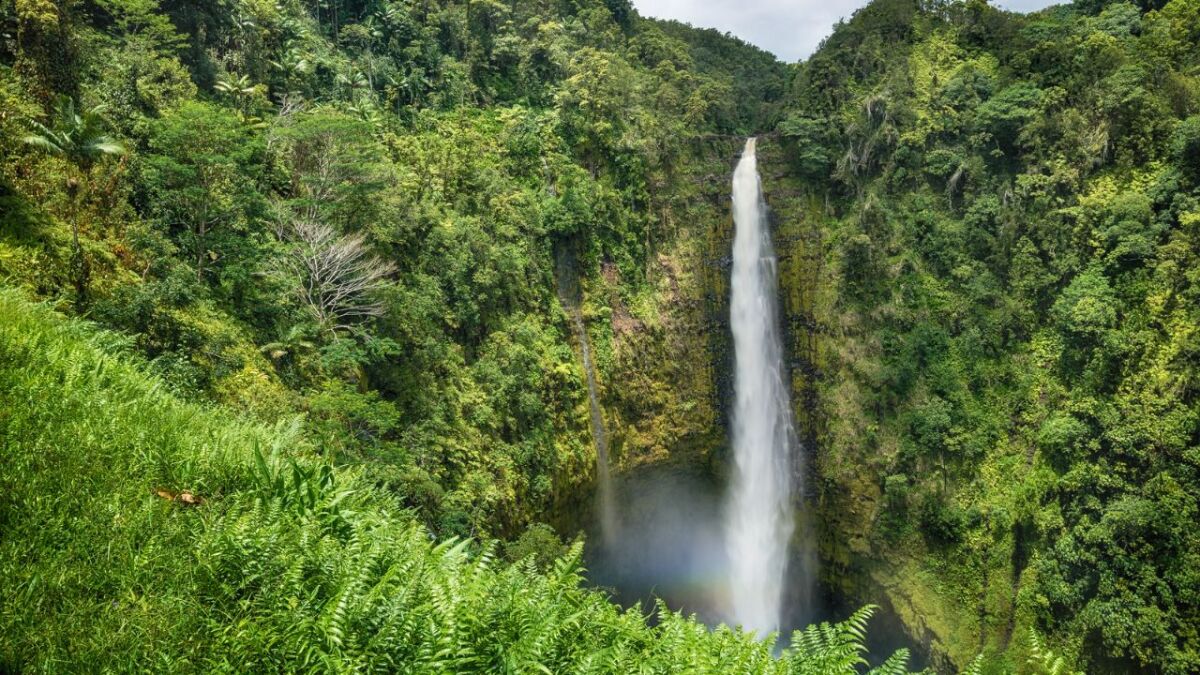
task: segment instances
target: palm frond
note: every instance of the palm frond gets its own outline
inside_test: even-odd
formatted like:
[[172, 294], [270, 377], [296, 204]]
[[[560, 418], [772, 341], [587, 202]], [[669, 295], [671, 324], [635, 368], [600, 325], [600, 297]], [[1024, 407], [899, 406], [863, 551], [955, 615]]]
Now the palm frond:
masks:
[[22, 141], [27, 144], [38, 148], [51, 155], [60, 156], [64, 154], [62, 147], [56, 142], [51, 134], [49, 133], [43, 135], [30, 135], [23, 138]]

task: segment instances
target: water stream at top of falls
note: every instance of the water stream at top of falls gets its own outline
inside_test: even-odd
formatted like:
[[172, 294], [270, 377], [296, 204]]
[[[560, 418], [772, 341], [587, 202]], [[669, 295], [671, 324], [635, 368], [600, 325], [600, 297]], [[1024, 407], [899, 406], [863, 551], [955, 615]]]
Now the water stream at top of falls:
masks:
[[732, 180], [732, 198], [735, 227], [730, 315], [734, 344], [734, 405], [731, 432], [735, 463], [725, 511], [725, 544], [729, 562], [730, 621], [762, 636], [781, 627], [789, 545], [794, 528], [792, 496], [793, 451], [798, 445], [792, 420], [780, 332], [777, 292], [777, 263], [769, 233], [766, 205], [757, 168], [756, 139], [748, 139]]

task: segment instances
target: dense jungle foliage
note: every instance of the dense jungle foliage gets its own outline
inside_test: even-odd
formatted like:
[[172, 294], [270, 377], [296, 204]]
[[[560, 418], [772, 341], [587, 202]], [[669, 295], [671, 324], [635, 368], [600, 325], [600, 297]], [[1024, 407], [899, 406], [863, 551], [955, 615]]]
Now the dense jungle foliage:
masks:
[[[777, 658], [769, 644], [723, 626], [715, 630], [658, 606], [652, 628], [640, 610], [623, 611], [600, 592], [583, 587], [579, 543], [546, 562], [520, 551], [516, 565], [501, 561], [497, 545], [450, 539], [436, 544], [389, 489], [379, 487], [361, 467], [334, 467], [320, 457], [294, 417], [270, 426], [236, 418], [226, 410], [179, 401], [137, 356], [127, 337], [66, 321], [8, 289], [0, 293], [0, 445], [5, 451], [0, 477], [0, 672], [122, 672], [679, 673], [751, 673], [805, 675], [858, 672], [869, 606], [840, 624], [824, 624], [795, 632], [789, 649]], [[872, 672], [905, 673], [903, 650]]]
[[971, 1], [877, 0], [838, 28], [810, 60], [790, 67], [726, 34], [640, 18], [626, 0], [0, 0], [0, 416], [0, 670], [398, 670], [408, 672], [850, 672], [859, 656], [866, 614], [797, 635], [782, 659], [738, 632], [706, 628], [660, 607], [653, 625], [581, 587], [580, 552], [539, 521], [576, 525], [589, 500], [595, 460], [578, 341], [591, 340], [615, 462], [626, 471], [656, 460], [720, 463], [728, 173], [744, 135], [762, 133], [764, 181], [775, 217], [798, 415], [810, 447], [826, 584], [879, 587], [938, 665], [987, 672], [1189, 672], [1200, 670], [1200, 413], [1196, 399], [1200, 314], [1200, 1], [1078, 2], [1022, 17]]
[[962, 666], [982, 648], [999, 667], [1016, 667], [1028, 626], [1047, 634], [1088, 672], [1198, 672], [1200, 662], [1200, 379], [1200, 3], [1190, 0], [1139, 3], [1083, 1], [1025, 16], [1003, 13], [981, 2], [933, 3], [880, 0], [843, 24], [795, 74], [779, 126], [793, 183], [775, 185], [803, 193], [781, 220], [808, 220], [807, 258], [823, 265], [813, 298], [801, 307], [810, 371], [819, 371], [813, 408], [820, 486], [831, 542], [827, 555], [871, 559], [870, 570]]

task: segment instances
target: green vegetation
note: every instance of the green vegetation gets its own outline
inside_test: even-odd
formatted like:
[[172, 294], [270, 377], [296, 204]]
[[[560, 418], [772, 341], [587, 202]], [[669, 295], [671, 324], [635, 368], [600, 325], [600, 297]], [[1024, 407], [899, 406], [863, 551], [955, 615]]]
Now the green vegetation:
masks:
[[743, 136], [760, 132], [764, 182], [775, 217], [797, 413], [813, 459], [824, 579], [830, 587], [884, 594], [939, 668], [981, 672], [1193, 672], [1200, 669], [1200, 416], [1195, 373], [1200, 346], [1200, 2], [1079, 2], [1020, 17], [981, 2], [877, 0], [840, 26], [809, 61], [792, 67], [719, 32], [640, 18], [626, 0], [344, 0], [338, 3], [124, 0], [0, 0], [0, 416], [0, 670], [406, 670], [410, 672], [850, 672], [861, 657], [865, 616], [797, 633], [783, 658], [729, 629], [712, 630], [658, 607], [655, 625], [581, 586], [579, 544], [564, 544], [548, 522], [573, 535], [589, 502], [595, 460], [573, 311], [591, 342], [613, 461], [620, 471], [663, 460], [721, 466], [727, 375], [728, 172]]
[[[0, 291], [0, 447], [5, 448], [0, 470], [0, 575], [0, 669], [9, 672], [126, 670], [225, 672], [267, 671], [534, 672], [643, 672], [852, 673], [859, 660], [867, 609], [843, 625], [811, 629], [795, 650], [776, 660], [768, 644], [723, 627], [714, 631], [661, 607], [651, 628], [638, 608], [623, 612], [600, 592], [582, 588], [579, 544], [559, 559], [540, 559], [540, 548], [562, 549], [556, 537], [526, 537], [509, 551], [517, 564], [497, 563], [494, 545], [473, 545], [469, 540], [435, 543], [389, 491], [374, 485], [359, 468], [335, 468], [306, 441], [296, 418], [271, 426], [236, 419], [227, 410], [179, 401], [148, 368], [129, 365], [111, 354], [129, 350], [127, 339], [64, 320], [8, 291]], [[879, 672], [903, 673], [903, 652]], [[812, 663], [838, 664], [813, 672]]]
[[[65, 187], [73, 212], [80, 192], [86, 193], [93, 165], [106, 156], [123, 154], [124, 148], [105, 133], [99, 107], [77, 112], [74, 100], [60, 94], [56, 102], [52, 128], [33, 121], [35, 133], [25, 138], [25, 142], [51, 155], [64, 158], [78, 175], [69, 175]], [[78, 221], [72, 217], [72, 261], [77, 309], [86, 310], [88, 285], [89, 265], [80, 242]]]
[[1190, 0], [1155, 3], [1080, 3], [1025, 16], [1003, 13], [980, 2], [932, 3], [886, 0], [874, 3], [838, 29], [797, 71], [779, 128], [784, 144], [774, 163], [791, 175], [768, 186], [768, 194], [802, 196], [772, 203], [802, 240], [791, 252], [820, 271], [792, 272], [790, 284], [806, 289], [788, 310], [808, 320], [795, 345], [819, 374], [804, 417], [817, 440], [827, 536], [828, 576], [862, 573], [880, 582], [961, 668], [983, 647], [986, 669], [1017, 669], [1045, 647], [1025, 639], [1031, 626], [1088, 672], [1194, 672], [1200, 668], [1200, 502], [1200, 406], [1196, 387], [1200, 194], [1196, 141], [1200, 106], [1200, 4]]
[[[723, 218], [719, 182], [731, 146], [719, 139], [763, 125], [786, 71], [766, 54], [722, 36], [642, 21], [622, 2], [536, 3], [159, 3], [154, 0], [0, 2], [0, 279], [24, 291], [0, 290], [0, 609], [0, 670], [54, 672], [87, 670], [509, 672], [809, 672], [816, 662], [850, 673], [861, 661], [865, 611], [843, 626], [826, 626], [779, 659], [766, 643], [655, 608], [653, 621], [583, 586], [580, 543], [567, 547], [541, 520], [585, 502], [594, 465], [580, 367], [555, 278], [574, 274], [603, 378], [630, 385], [604, 392], [614, 448], [629, 466], [688, 446], [702, 454], [717, 445], [710, 373], [681, 355], [705, 348], [702, 332], [682, 340], [674, 331], [705, 320], [691, 312], [705, 292], [697, 262], [711, 244], [701, 226]], [[27, 294], [105, 327], [64, 320], [21, 296]], [[887, 672], [903, 672], [903, 652], [887, 663]], [[525, 533], [503, 546], [489, 537]]]

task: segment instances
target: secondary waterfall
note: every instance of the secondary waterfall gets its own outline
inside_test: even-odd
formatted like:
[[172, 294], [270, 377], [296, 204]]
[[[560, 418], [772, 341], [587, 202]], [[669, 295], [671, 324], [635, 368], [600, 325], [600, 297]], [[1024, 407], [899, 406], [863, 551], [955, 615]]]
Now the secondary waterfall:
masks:
[[610, 547], [618, 531], [618, 521], [609, 466], [607, 433], [598, 399], [598, 389], [587, 330], [582, 318], [578, 280], [571, 270], [572, 265], [566, 250], [562, 249], [558, 254], [556, 262], [557, 285], [560, 302], [571, 320], [573, 331], [579, 343], [588, 397], [591, 433], [597, 454], [597, 493], [600, 528], [604, 546]]
[[597, 475], [600, 521], [602, 537], [606, 546], [610, 545], [616, 536], [618, 527], [608, 457], [608, 440], [601, 410], [598, 401], [595, 371], [591, 356], [590, 343], [578, 307], [572, 313], [573, 320], [579, 340], [588, 393], [592, 435], [597, 454]]
[[727, 499], [725, 539], [730, 568], [731, 621], [762, 636], [780, 627], [789, 544], [794, 527], [792, 512], [792, 448], [797, 447], [784, 368], [777, 305], [776, 259], [770, 237], [756, 156], [756, 138], [748, 139], [732, 180], [733, 215], [736, 229], [733, 250], [731, 317], [735, 356], [735, 405], [732, 416], [732, 439], [735, 461], [733, 479]]

